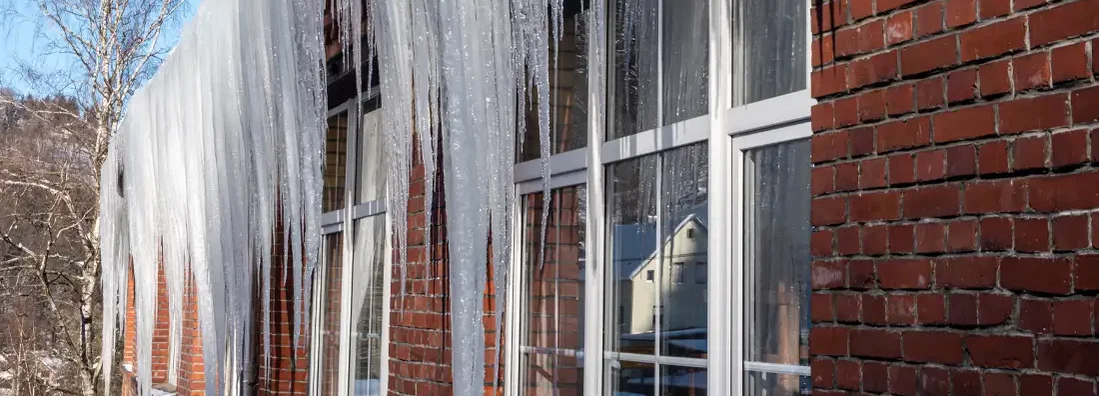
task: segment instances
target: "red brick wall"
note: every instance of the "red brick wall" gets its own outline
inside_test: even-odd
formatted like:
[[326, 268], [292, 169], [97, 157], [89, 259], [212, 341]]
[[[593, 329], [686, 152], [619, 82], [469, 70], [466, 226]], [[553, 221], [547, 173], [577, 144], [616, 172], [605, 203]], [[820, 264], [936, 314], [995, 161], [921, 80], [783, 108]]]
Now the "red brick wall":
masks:
[[812, 328], [809, 342], [815, 393], [828, 395], [848, 392], [941, 395], [1094, 395], [1099, 372], [1096, 293], [1099, 283], [1099, 175], [1099, 129], [1098, 61], [1099, 1], [983, 0], [834, 0], [813, 11], [812, 95], [820, 101], [812, 110], [813, 203]]

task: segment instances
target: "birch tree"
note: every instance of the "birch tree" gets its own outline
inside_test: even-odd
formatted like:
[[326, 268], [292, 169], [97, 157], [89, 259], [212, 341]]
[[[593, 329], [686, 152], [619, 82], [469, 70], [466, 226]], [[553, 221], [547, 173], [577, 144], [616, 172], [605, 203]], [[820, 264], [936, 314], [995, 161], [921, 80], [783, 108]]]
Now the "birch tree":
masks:
[[[21, 79], [41, 96], [30, 97], [10, 92], [0, 94], [0, 126], [8, 130], [0, 130], [0, 246], [0, 282], [19, 286], [7, 292], [25, 308], [19, 334], [9, 332], [8, 342], [37, 347], [34, 351], [18, 350], [19, 358], [34, 357], [39, 361], [53, 362], [59, 378], [28, 374], [28, 381], [50, 394], [98, 395], [102, 365], [114, 362], [100, 362], [101, 307], [98, 194], [101, 177], [118, 177], [99, 173], [112, 137], [132, 93], [155, 72], [167, 50], [163, 31], [174, 22], [187, 0], [0, 0], [4, 12], [3, 19], [36, 25], [35, 44], [37, 54], [65, 60], [58, 69], [43, 69], [39, 58], [21, 59], [4, 75]], [[37, 341], [26, 342], [28, 334]]]

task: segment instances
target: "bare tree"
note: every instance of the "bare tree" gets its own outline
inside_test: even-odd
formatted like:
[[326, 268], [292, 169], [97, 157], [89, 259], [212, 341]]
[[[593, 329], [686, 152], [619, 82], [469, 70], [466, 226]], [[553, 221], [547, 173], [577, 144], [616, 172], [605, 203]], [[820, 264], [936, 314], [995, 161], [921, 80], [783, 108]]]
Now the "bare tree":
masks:
[[[0, 91], [0, 149], [0, 246], [0, 282], [17, 284], [20, 301], [26, 306], [20, 334], [9, 334], [6, 341], [24, 347], [14, 355], [50, 363], [51, 379], [33, 381], [53, 393], [98, 395], [103, 363], [100, 359], [101, 309], [98, 192], [101, 185], [100, 169], [113, 134], [134, 91], [153, 74], [168, 50], [161, 35], [186, 4], [186, 0], [6, 0], [2, 20], [28, 22], [38, 27], [35, 44], [39, 54], [70, 60], [57, 70], [43, 70], [38, 59], [19, 59], [11, 73], [39, 92], [38, 98]], [[42, 367], [29, 367], [26, 382], [42, 376]], [[67, 382], [54, 377], [68, 373], [75, 377]]]

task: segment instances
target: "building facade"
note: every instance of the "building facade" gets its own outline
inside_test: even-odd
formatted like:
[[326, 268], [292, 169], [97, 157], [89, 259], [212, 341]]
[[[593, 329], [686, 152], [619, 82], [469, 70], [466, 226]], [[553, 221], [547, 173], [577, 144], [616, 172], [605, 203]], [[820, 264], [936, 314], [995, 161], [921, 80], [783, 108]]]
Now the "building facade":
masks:
[[[486, 341], [485, 395], [783, 395], [806, 394], [979, 395], [1095, 395], [1099, 366], [1099, 77], [1099, 0], [796, 0], [610, 0], [601, 14], [590, 1], [567, 1], [553, 76], [550, 178], [543, 179], [536, 126], [516, 143], [514, 243], [506, 297], [484, 293]], [[312, 323], [294, 348], [289, 290], [272, 294], [274, 345], [242, 385], [259, 395], [451, 395], [447, 214], [440, 181], [428, 201], [423, 165], [413, 154], [406, 252], [396, 252], [384, 202], [384, 153], [379, 135], [377, 89], [362, 94], [363, 118], [356, 118], [354, 70], [330, 47], [329, 114], [323, 215], [324, 265], [315, 277]], [[154, 381], [181, 395], [202, 395], [201, 345], [193, 299], [185, 302], [183, 360], [176, 371], [167, 369], [167, 347], [154, 347]], [[160, 321], [154, 345], [167, 345], [167, 306], [162, 303]], [[123, 368], [133, 366], [132, 328], [127, 330]], [[596, 47], [606, 51], [606, 64], [590, 64]], [[543, 183], [550, 188], [548, 213], [543, 213]], [[526, 125], [538, 125], [537, 112], [527, 111]], [[503, 319], [493, 315], [496, 304], [507, 304]], [[505, 281], [504, 274], [490, 274], [490, 284]]]

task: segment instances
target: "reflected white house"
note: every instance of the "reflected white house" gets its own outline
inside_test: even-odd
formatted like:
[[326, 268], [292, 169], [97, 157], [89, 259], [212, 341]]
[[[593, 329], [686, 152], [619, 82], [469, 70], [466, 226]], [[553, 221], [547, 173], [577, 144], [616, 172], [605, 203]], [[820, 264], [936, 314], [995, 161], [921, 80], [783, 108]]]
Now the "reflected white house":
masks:
[[629, 327], [622, 332], [628, 334], [652, 333], [656, 330], [656, 308], [658, 304], [662, 305], [664, 318], [661, 324], [663, 332], [701, 328], [706, 327], [706, 291], [707, 229], [698, 216], [691, 214], [680, 223], [665, 240], [661, 249], [656, 249], [624, 279], [620, 279], [622, 291], [629, 290], [630, 302], [623, 304], [631, 309], [624, 321]]

